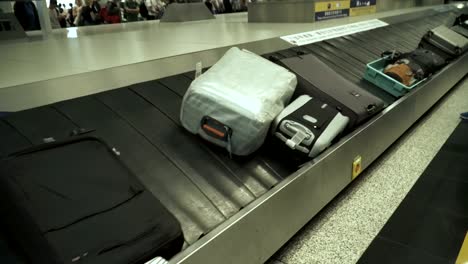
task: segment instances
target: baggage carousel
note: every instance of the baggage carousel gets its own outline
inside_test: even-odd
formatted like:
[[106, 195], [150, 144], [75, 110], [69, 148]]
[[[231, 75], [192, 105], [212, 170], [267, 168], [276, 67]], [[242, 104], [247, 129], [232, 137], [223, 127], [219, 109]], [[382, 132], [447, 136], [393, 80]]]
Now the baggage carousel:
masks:
[[[381, 19], [389, 26], [316, 43], [302, 47], [292, 47], [278, 39], [263, 41], [242, 46], [263, 54], [274, 50], [275, 55], [281, 57], [295, 56], [297, 52], [314, 54], [340, 74], [385, 101], [387, 107], [373, 118], [344, 137], [321, 155], [298, 169], [297, 164], [292, 164], [268, 144], [249, 157], [230, 157], [224, 150], [211, 145], [184, 130], [179, 123], [179, 111], [183, 96], [194, 77], [194, 72], [188, 72], [18, 112], [0, 118], [0, 156], [43, 142], [43, 138], [66, 139], [74, 129], [83, 128], [92, 130], [91, 134], [102, 138], [119, 150], [122, 159], [156, 197], [174, 214], [181, 224], [185, 239], [184, 250], [171, 259], [169, 263], [261, 263], [265, 261], [352, 181], [352, 163], [357, 156], [362, 157], [362, 168], [366, 168], [394, 142], [448, 91], [468, 73], [468, 53], [459, 58], [415, 90], [400, 99], [395, 98], [362, 79], [366, 63], [377, 59], [384, 50], [397, 49], [404, 52], [414, 49], [425, 32], [441, 24], [451, 23], [460, 9], [445, 9]], [[202, 56], [220, 57], [227, 48], [192, 55], [195, 60]]]

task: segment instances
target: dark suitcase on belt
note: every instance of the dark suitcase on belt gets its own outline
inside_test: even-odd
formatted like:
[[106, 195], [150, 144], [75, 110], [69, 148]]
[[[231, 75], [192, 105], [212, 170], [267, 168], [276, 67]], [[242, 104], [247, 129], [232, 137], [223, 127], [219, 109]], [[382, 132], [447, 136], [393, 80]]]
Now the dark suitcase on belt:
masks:
[[43, 144], [12, 155], [0, 162], [0, 203], [2, 207], [2, 223], [11, 230], [10, 235], [17, 246], [27, 258], [29, 263], [80, 263], [95, 264], [142, 263], [156, 256], [169, 258], [181, 250], [184, 241], [180, 225], [173, 215], [146, 189], [120, 160], [118, 151], [107, 146], [103, 141], [91, 137], [81, 138], [77, 137], [66, 141]]
[[457, 57], [464, 53], [468, 48], [468, 39], [447, 27], [442, 25], [431, 30], [425, 34], [419, 45], [422, 48], [430, 50], [439, 55], [445, 59], [449, 60]]
[[334, 71], [327, 65], [311, 54], [299, 56], [283, 59], [279, 63], [284, 66], [296, 74], [298, 81], [294, 98], [303, 94], [307, 94], [324, 102], [338, 109], [344, 115], [351, 118], [347, 128], [351, 128], [361, 123], [381, 110], [384, 106], [384, 102], [380, 99], [357, 86], [357, 85], [349, 81]]
[[272, 127], [272, 134], [282, 142], [282, 144], [288, 146], [290, 150], [294, 150], [293, 156], [298, 156], [302, 159], [315, 157], [325, 150], [346, 127], [349, 121], [348, 117], [344, 116], [334, 108], [318, 100], [307, 95], [302, 95], [285, 108], [274, 121]]

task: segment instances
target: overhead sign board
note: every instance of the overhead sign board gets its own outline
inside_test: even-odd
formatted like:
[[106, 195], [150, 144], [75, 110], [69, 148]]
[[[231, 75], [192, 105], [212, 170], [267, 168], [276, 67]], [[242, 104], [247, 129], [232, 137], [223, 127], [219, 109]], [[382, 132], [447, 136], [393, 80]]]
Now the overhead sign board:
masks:
[[350, 1], [348, 0], [345, 0], [341, 1], [326, 1], [316, 2], [315, 5], [315, 21], [321, 21], [331, 19], [346, 17], [348, 17], [350, 13]]
[[377, 8], [376, 4], [377, 0], [351, 0], [350, 3], [350, 16], [355, 16], [372, 14], [376, 12]]

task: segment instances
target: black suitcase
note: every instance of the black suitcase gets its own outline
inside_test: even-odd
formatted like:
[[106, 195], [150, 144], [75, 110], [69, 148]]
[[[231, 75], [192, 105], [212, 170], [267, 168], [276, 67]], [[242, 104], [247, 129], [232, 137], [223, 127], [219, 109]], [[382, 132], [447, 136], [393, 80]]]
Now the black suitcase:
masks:
[[446, 26], [442, 25], [431, 30], [425, 34], [419, 45], [419, 47], [432, 51], [447, 60], [453, 59], [459, 56], [465, 52], [468, 48], [468, 38], [464, 37]]
[[52, 264], [59, 263], [115, 264], [142, 263], [156, 256], [169, 258], [181, 250], [184, 241], [180, 225], [173, 215], [148, 191], [119, 159], [120, 153], [114, 148], [109, 147], [101, 140], [91, 137], [77, 137], [66, 141], [43, 144], [12, 155], [0, 162], [0, 202], [2, 210], [2, 221], [17, 248], [21, 250], [30, 263]]
[[318, 100], [307, 95], [302, 95], [286, 107], [274, 121], [272, 127], [272, 134], [281, 141], [281, 145], [289, 147], [289, 148], [283, 147], [284, 151], [290, 152], [290, 156], [297, 156], [298, 159], [303, 160], [310, 158], [314, 158], [327, 148], [341, 133], [346, 128], [349, 121], [348, 117], [344, 116], [334, 108]]
[[298, 79], [298, 84], [293, 99], [301, 95], [305, 94], [309, 95], [335, 107], [346, 116], [350, 118], [348, 125], [348, 129], [354, 127], [380, 111], [385, 106], [382, 100], [366, 91], [344, 78], [315, 56], [311, 54], [301, 56], [297, 56], [280, 60], [280, 64], [287, 68], [291, 71], [295, 73]]

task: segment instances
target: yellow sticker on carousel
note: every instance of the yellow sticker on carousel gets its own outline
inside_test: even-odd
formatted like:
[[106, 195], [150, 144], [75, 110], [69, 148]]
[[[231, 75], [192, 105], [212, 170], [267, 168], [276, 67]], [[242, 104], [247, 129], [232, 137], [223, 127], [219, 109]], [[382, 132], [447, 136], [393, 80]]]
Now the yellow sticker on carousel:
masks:
[[354, 159], [353, 163], [352, 168], [352, 180], [354, 180], [362, 171], [362, 158], [361, 156], [358, 156]]

